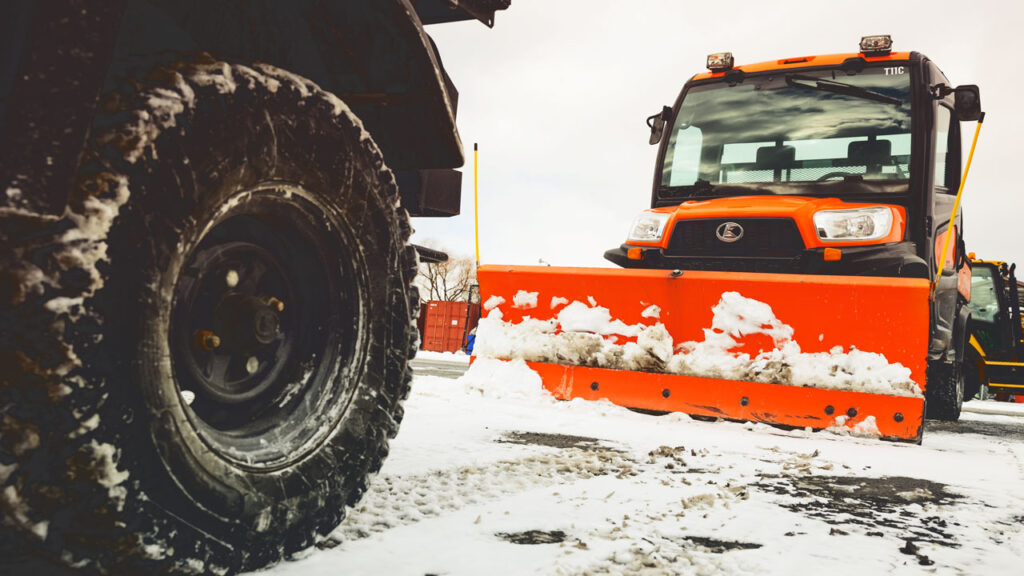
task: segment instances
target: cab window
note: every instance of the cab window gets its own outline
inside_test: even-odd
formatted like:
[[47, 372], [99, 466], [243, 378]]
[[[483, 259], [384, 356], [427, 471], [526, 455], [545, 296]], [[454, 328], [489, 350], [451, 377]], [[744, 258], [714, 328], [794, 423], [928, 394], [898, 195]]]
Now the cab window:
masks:
[[960, 174], [959, 141], [959, 123], [954, 113], [944, 104], [938, 104], [936, 108], [935, 123], [936, 127], [934, 183], [939, 192], [954, 194], [958, 191]]

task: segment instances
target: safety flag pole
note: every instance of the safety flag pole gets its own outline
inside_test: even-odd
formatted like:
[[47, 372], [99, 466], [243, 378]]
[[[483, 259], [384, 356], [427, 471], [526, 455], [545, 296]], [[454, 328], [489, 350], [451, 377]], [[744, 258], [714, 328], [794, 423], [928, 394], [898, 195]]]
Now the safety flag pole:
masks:
[[970, 168], [981, 127], [986, 113], [982, 112], [978, 119], [971, 147], [959, 188], [958, 192], [956, 196], [953, 209], [944, 241], [941, 257], [938, 262], [938, 269], [935, 281], [935, 286], [940, 281], [949, 246], [951, 236], [951, 232], [955, 223], [955, 218], [957, 214], [965, 184]]
[[474, 219], [476, 255], [476, 266], [480, 265], [479, 240], [478, 207], [477, 180], [478, 168], [478, 162], [477, 158], [478, 154], [478, 147], [477, 143], [474, 143]]

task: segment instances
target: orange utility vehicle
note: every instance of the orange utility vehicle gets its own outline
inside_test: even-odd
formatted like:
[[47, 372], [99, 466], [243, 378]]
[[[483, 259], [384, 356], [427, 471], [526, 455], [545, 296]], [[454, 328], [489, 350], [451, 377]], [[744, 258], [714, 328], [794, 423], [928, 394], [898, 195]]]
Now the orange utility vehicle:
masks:
[[[962, 218], [953, 210], [962, 190], [960, 121], [982, 121], [978, 87], [954, 87], [934, 63], [918, 52], [892, 52], [889, 36], [864, 37], [858, 53], [791, 58], [735, 67], [730, 52], [708, 56], [708, 71], [687, 81], [674, 105], [649, 118], [651, 144], [660, 144], [650, 208], [637, 217], [625, 243], [604, 256], [626, 270], [484, 266], [477, 272], [486, 307], [499, 312], [483, 322], [477, 339], [481, 354], [518, 327], [533, 326], [544, 345], [492, 350], [494, 357], [526, 359], [555, 396], [610, 400], [630, 407], [816, 428], [843, 426], [893, 439], [920, 441], [924, 414], [941, 419], [958, 419], [963, 396], [969, 274], [962, 235]], [[588, 325], [578, 322], [581, 309], [606, 313], [608, 322]], [[652, 343], [658, 323], [669, 334]], [[590, 351], [580, 352], [579, 337], [589, 338]], [[548, 327], [529, 323], [547, 319]]]
[[964, 369], [966, 386], [965, 399], [973, 398], [984, 386], [999, 399], [1024, 401], [1024, 324], [1022, 324], [1019, 289], [1015, 274], [1015, 265], [1000, 261], [974, 259], [971, 253], [972, 282], [969, 308], [971, 313], [970, 334]]

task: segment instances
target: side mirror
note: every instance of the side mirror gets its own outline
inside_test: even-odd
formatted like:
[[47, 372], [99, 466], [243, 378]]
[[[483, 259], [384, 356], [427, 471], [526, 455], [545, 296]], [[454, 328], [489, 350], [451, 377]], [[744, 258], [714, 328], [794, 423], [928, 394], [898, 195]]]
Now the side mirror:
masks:
[[977, 85], [962, 85], [955, 88], [954, 92], [955, 104], [955, 108], [957, 115], [959, 121], [977, 121], [981, 116], [980, 91]]
[[647, 118], [647, 124], [651, 130], [649, 141], [650, 145], [658, 144], [662, 139], [666, 122], [670, 120], [672, 115], [672, 109], [664, 105], [662, 111]]

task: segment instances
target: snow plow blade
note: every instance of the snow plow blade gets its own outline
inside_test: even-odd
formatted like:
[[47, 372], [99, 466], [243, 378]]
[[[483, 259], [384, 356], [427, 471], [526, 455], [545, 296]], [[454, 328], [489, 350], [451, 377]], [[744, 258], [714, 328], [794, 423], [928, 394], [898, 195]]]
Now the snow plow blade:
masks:
[[923, 427], [930, 284], [922, 279], [720, 272], [489, 265], [477, 269], [484, 311], [476, 339], [475, 354], [506, 360], [522, 359], [541, 376], [544, 387], [556, 398], [605, 399], [626, 407], [816, 429], [831, 428], [892, 440], [920, 442]]

